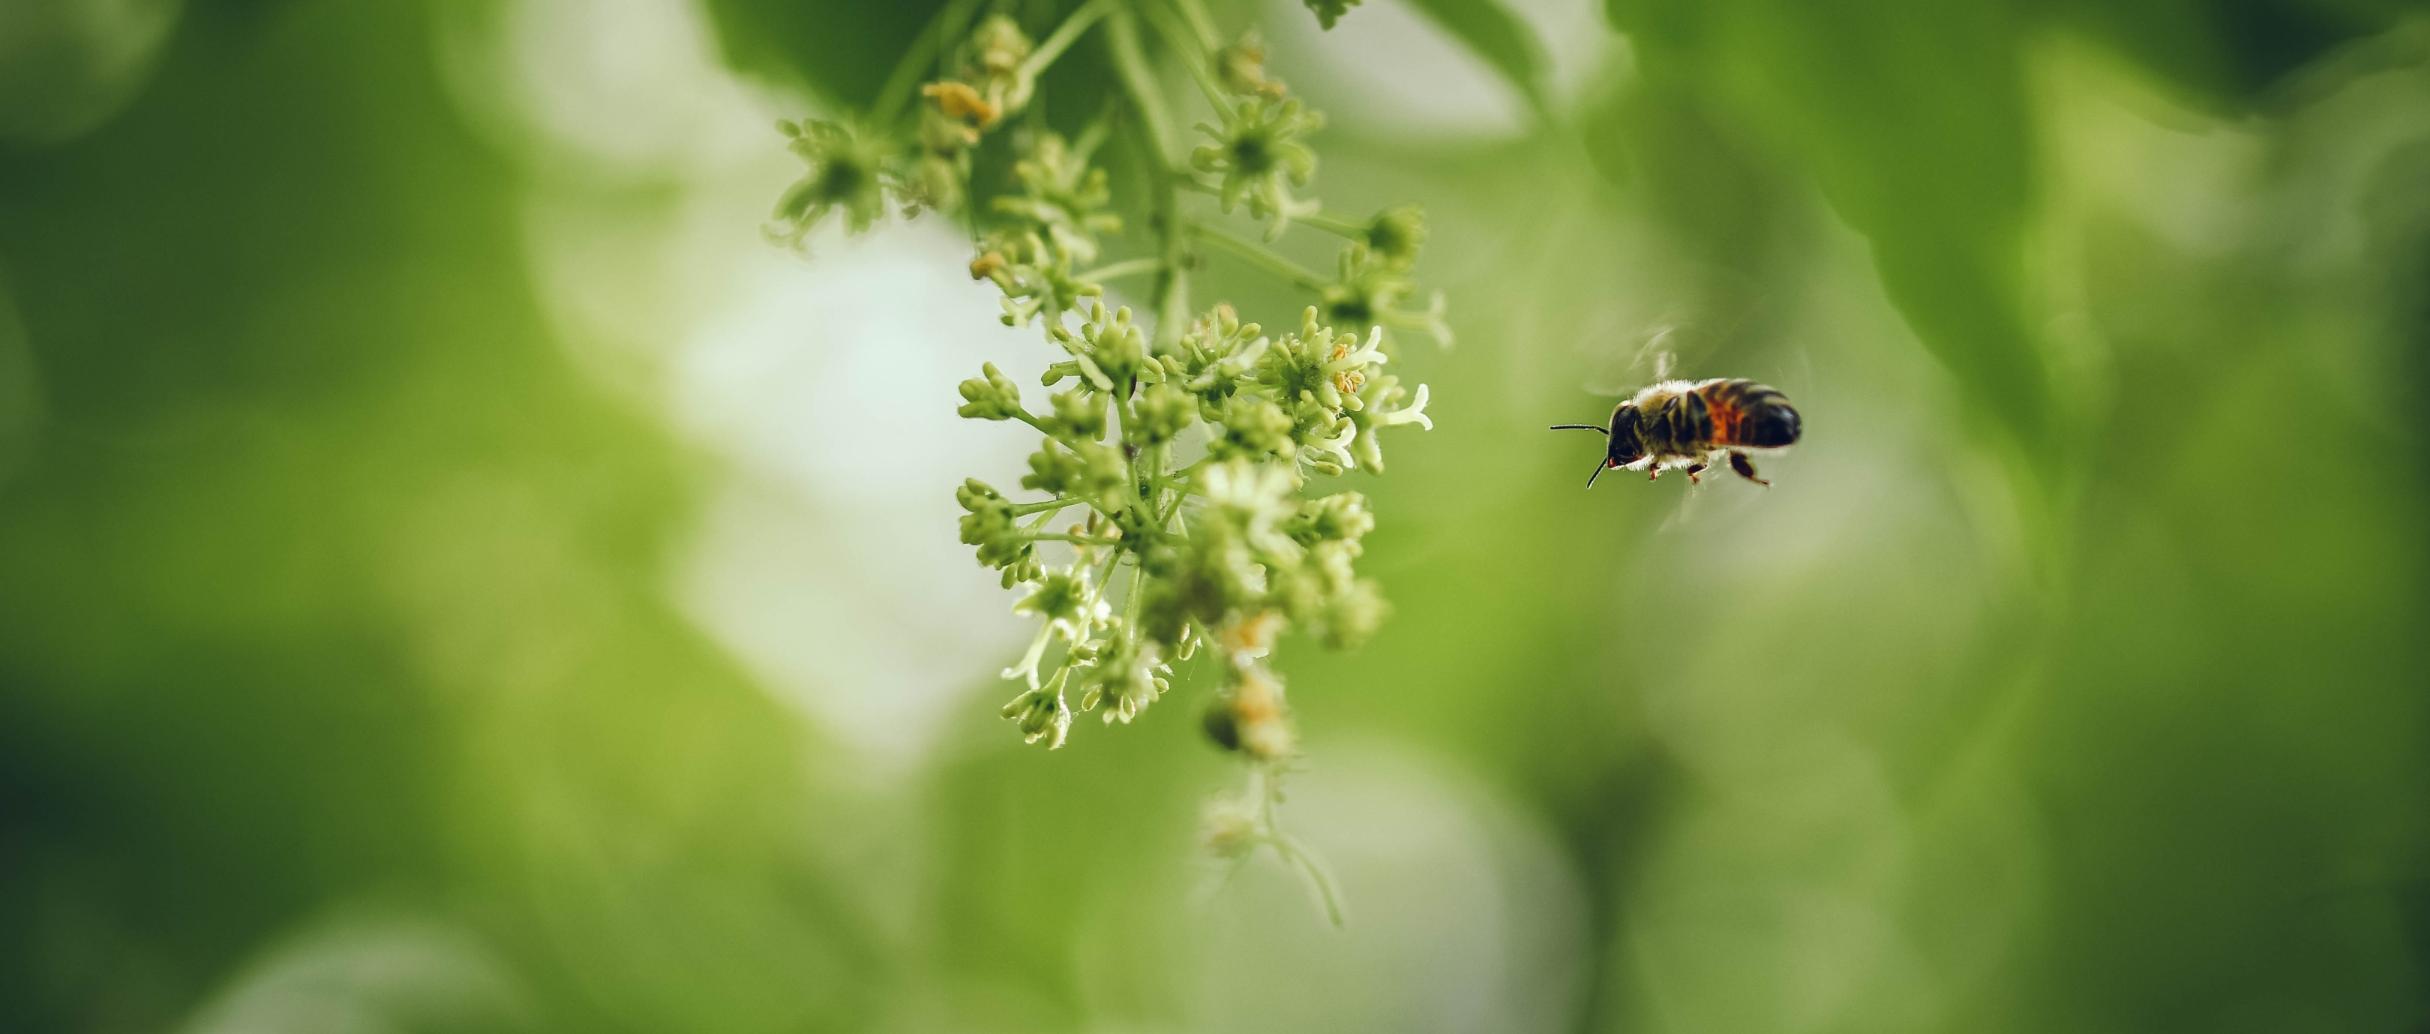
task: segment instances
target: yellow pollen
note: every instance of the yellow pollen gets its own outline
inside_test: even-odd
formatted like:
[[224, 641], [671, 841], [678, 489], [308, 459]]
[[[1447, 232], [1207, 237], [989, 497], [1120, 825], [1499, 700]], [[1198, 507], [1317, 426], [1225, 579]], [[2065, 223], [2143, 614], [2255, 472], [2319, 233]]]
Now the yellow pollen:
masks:
[[1262, 655], [1269, 650], [1282, 622], [1281, 615], [1272, 611], [1262, 611], [1253, 617], [1238, 622], [1223, 630], [1222, 635], [1225, 645], [1231, 652], [1252, 656]]
[[[1343, 394], [1355, 394], [1364, 384], [1364, 372], [1355, 368], [1338, 371], [1332, 378], [1332, 384]], [[1337, 344], [1330, 354], [1329, 359], [1336, 362], [1346, 359], [1350, 353], [1350, 347], [1345, 344]]]
[[983, 97], [973, 87], [959, 81], [948, 80], [925, 84], [922, 88], [921, 93], [935, 102], [939, 110], [949, 117], [967, 120], [982, 128], [990, 126], [1001, 116], [998, 108]]

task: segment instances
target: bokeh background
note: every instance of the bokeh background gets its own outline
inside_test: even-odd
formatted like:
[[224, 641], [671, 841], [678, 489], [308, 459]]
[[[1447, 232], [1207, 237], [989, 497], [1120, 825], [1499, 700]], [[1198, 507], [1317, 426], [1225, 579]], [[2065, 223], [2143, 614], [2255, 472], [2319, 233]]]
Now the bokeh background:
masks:
[[[1457, 348], [1406, 347], [1401, 372], [1433, 384], [1436, 430], [1395, 440], [1366, 561], [1397, 613], [1363, 651], [1282, 645], [1307, 751], [1283, 819], [1333, 867], [1350, 914], [1338, 931], [1270, 858], [1221, 883], [1194, 845], [1201, 802], [1242, 775], [1196, 734], [1197, 680], [1128, 729], [1083, 722], [1064, 751], [1026, 749], [994, 712], [1026, 630], [954, 534], [953, 484], [1017, 470], [1026, 437], [952, 417], [954, 383], [991, 358], [1026, 376], [1049, 359], [1033, 333], [1001, 329], [957, 227], [931, 218], [784, 253], [758, 232], [796, 170], [770, 123], [864, 104], [936, 4], [746, 0], [0, 1], [0, 1029], [31, 1031], [2420, 1031], [2430, 1028], [2430, 511], [2430, 18], [2375, 0], [1505, 0], [1504, 6], [1369, 0], [1329, 34], [1293, 2], [1216, 4], [1226, 27], [1263, 23], [1277, 73], [1330, 117], [1316, 193], [1347, 214], [1415, 199], [1433, 219], [1422, 278], [1450, 294]], [[1808, 441], [1752, 485], [1581, 481], [1598, 444], [1542, 425], [1598, 418], [1657, 350], [1690, 375], [1763, 378], [1802, 404]], [[1105, 65], [1086, 42], [1046, 80], [1055, 118], [1090, 114]], [[1303, 300], [1217, 264], [1218, 288], [1270, 323]], [[1057, 4], [1012, 4], [1041, 35]]]

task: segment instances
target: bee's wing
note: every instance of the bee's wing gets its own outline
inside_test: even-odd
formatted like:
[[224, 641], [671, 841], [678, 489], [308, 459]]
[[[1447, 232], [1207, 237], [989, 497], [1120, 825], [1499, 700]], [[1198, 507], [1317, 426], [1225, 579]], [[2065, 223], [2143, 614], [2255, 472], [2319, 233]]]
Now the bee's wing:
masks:
[[1695, 520], [1701, 509], [1701, 499], [1710, 484], [1690, 484], [1685, 490], [1683, 496], [1670, 510], [1657, 530], [1657, 534], [1669, 532], [1683, 528]]
[[1815, 385], [1815, 371], [1811, 351], [1802, 344], [1792, 350], [1785, 365], [1787, 372], [1784, 378], [1788, 383], [1780, 386], [1788, 392], [1792, 401], [1802, 397], [1811, 392]]
[[[1626, 396], [1647, 385], [1671, 378], [1680, 367], [1675, 345], [1683, 336], [1680, 325], [1667, 321], [1660, 321], [1589, 344], [1597, 354], [1587, 357], [1590, 374], [1584, 385], [1586, 390], [1602, 396]], [[1616, 337], [1623, 347], [1613, 348], [1608, 343]]]
[[1750, 358], [1750, 344], [1768, 337], [1777, 302], [1767, 289], [1737, 271], [1705, 266], [1678, 272], [1677, 293], [1652, 306], [1635, 306], [1619, 300], [1589, 327], [1576, 346], [1583, 368], [1589, 372], [1585, 387], [1599, 394], [1621, 395], [1662, 380], [1750, 375], [1739, 370]]

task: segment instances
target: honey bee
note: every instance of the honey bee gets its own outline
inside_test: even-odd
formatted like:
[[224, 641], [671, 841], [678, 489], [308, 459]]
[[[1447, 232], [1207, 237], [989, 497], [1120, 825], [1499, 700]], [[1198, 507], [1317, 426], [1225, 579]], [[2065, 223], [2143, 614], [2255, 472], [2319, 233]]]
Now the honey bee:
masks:
[[1631, 467], [1642, 462], [1652, 481], [1666, 468], [1683, 467], [1691, 482], [1725, 454], [1733, 472], [1762, 486], [1770, 483], [1758, 477], [1747, 450], [1782, 449], [1797, 442], [1801, 433], [1801, 418], [1781, 391], [1748, 379], [1710, 379], [1701, 381], [1666, 380], [1639, 391], [1614, 409], [1607, 426], [1584, 424], [1553, 425], [1551, 429], [1586, 429], [1607, 434], [1607, 450], [1587, 482], [1589, 489], [1605, 469]]

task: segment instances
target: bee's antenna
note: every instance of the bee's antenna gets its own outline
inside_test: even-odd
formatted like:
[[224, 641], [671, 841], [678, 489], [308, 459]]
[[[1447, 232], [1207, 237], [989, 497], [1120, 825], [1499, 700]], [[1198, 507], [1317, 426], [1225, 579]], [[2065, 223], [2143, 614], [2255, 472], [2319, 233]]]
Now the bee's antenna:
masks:
[[1551, 425], [1548, 429], [1558, 430], [1563, 429], [1586, 429], [1608, 434], [1608, 430], [1602, 426], [1586, 424], [1565, 424], [1561, 425]]
[[1609, 467], [1608, 457], [1605, 459], [1599, 459], [1597, 465], [1586, 486], [1589, 490], [1599, 477], [1602, 472]]

